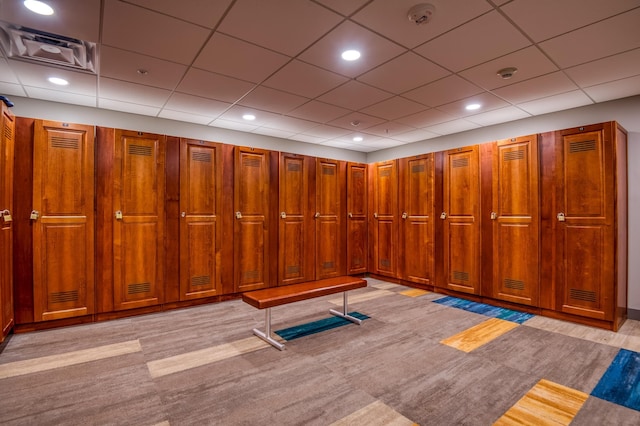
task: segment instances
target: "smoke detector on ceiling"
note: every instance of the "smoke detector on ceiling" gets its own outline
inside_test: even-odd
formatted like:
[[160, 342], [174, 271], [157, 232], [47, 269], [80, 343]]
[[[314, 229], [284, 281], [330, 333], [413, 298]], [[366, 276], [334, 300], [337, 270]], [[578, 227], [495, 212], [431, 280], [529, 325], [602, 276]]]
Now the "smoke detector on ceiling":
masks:
[[501, 77], [503, 79], [509, 79], [519, 70], [515, 67], [508, 67], [497, 71], [497, 75]]
[[428, 3], [424, 3], [413, 6], [408, 12], [408, 17], [409, 21], [413, 22], [417, 25], [425, 24], [431, 21], [432, 17], [435, 12], [435, 6]]

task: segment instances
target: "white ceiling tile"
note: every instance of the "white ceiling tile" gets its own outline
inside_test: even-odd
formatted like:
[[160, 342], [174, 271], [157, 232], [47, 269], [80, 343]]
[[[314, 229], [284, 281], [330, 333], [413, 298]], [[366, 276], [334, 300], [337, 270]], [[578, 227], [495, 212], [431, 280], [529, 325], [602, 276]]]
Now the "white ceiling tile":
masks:
[[326, 139], [331, 139], [345, 135], [350, 133], [352, 131], [345, 129], [341, 128], [327, 125], [320, 125], [307, 130], [302, 134], [314, 137]]
[[158, 117], [183, 122], [187, 122], [205, 125], [209, 124], [212, 121], [212, 117], [190, 113], [186, 113], [181, 111], [175, 111], [166, 108], [159, 112]]
[[406, 143], [411, 143], [429, 139], [440, 136], [438, 134], [425, 130], [421, 129], [417, 129], [412, 131], [406, 132], [395, 136], [392, 138]]
[[[260, 110], [253, 108], [240, 105], [234, 105], [225, 112], [219, 118], [223, 120], [232, 121], [245, 124], [256, 128], [264, 125], [280, 117], [282, 115]], [[243, 118], [244, 114], [251, 114], [255, 116], [255, 119], [250, 121]]]
[[358, 146], [352, 142], [351, 143], [338, 140], [328, 140], [330, 141], [323, 142], [322, 145], [324, 146], [328, 146], [336, 148], [345, 149], [352, 149]]
[[289, 131], [264, 127], [261, 127], [253, 131], [253, 133], [269, 136], [281, 138], [288, 138], [296, 134], [296, 132]]
[[554, 73], [549, 74], [504, 87], [494, 90], [493, 93], [511, 103], [516, 104], [554, 95], [572, 91], [579, 88], [562, 72], [559, 71]]
[[259, 126], [257, 126], [250, 124], [218, 118], [210, 124], [210, 126], [240, 131], [251, 132]]
[[287, 113], [287, 115], [299, 118], [325, 123], [346, 115], [350, 112], [348, 109], [343, 108], [313, 100]]
[[48, 0], [47, 2], [54, 10], [54, 14], [49, 16], [38, 15], [25, 8], [22, 1], [13, 0], [9, 1], [0, 1], [0, 17], [4, 21], [30, 28], [94, 43], [99, 41], [101, 0], [70, 1], [66, 0]]
[[309, 99], [261, 86], [259, 86], [239, 101], [239, 104], [278, 113], [286, 113], [292, 110], [308, 101]]
[[0, 93], [4, 94], [5, 95], [9, 95], [25, 97], [27, 96], [22, 86], [17, 84], [2, 82], [0, 82]]
[[133, 5], [114, 0], [106, 0], [104, 15], [102, 42], [106, 45], [132, 51], [159, 58], [183, 64], [189, 64], [193, 61], [209, 35], [210, 31], [199, 26]]
[[[535, 77], [557, 71], [558, 67], [553, 64], [538, 48], [532, 46], [491, 61], [485, 63], [461, 72], [460, 75], [475, 84], [487, 90], [491, 90], [504, 86], [509, 85]], [[509, 79], [503, 79], [498, 75], [498, 71], [509, 67], [513, 67], [517, 68], [517, 72]]]
[[318, 3], [322, 4], [339, 13], [343, 15], [348, 16], [360, 8], [371, 0], [317, 0]]
[[369, 142], [361, 142], [361, 144], [365, 144], [363, 146], [371, 148], [380, 149], [390, 148], [406, 144], [403, 142], [390, 139], [383, 138], [378, 140]]
[[497, 12], [495, 11], [486, 14], [423, 45], [413, 50], [420, 55], [430, 59], [452, 71], [458, 71], [475, 66], [483, 62], [488, 61], [528, 46], [530, 42], [519, 31]]
[[100, 98], [113, 100], [148, 106], [158, 107], [162, 107], [168, 99], [172, 92], [167, 90], [106, 78], [101, 78], [100, 83]]
[[597, 102], [603, 102], [615, 99], [636, 95], [640, 94], [640, 75], [627, 78], [589, 87], [584, 89], [587, 94]]
[[264, 85], [273, 88], [310, 98], [316, 97], [335, 88], [349, 80], [347, 78], [340, 75], [297, 60], [293, 60], [274, 75], [264, 82]]
[[393, 96], [392, 94], [380, 90], [353, 80], [319, 97], [318, 100], [349, 109], [358, 110]]
[[331, 11], [321, 6], [308, 1], [290, 0], [271, 0], [267, 2], [260, 0], [237, 0], [230, 11], [218, 28], [219, 31], [290, 56], [296, 55], [340, 22], [343, 18]]
[[402, 93], [423, 85], [439, 79], [449, 74], [447, 70], [419, 56], [412, 52], [408, 52], [366, 73], [358, 78], [358, 80], [387, 91], [398, 94]]
[[560, 67], [565, 68], [577, 65], [640, 47], [640, 32], [637, 27], [640, 20], [640, 8], [631, 11], [557, 37], [539, 44], [540, 48], [550, 56]]
[[100, 108], [135, 114], [150, 116], [157, 116], [161, 108], [144, 105], [131, 103], [127, 102], [123, 102], [118, 100], [107, 99], [101, 98], [98, 102], [98, 107]]
[[428, 107], [399, 96], [395, 96], [395, 97], [388, 99], [363, 109], [360, 111], [366, 114], [386, 119], [387, 120], [392, 120], [413, 114], [427, 109]]
[[215, 99], [228, 102], [235, 102], [255, 87], [252, 83], [193, 68], [190, 68], [182, 81], [176, 89], [179, 92]]
[[307, 143], [319, 144], [327, 140], [325, 139], [327, 138], [314, 136], [303, 134], [297, 134], [292, 136], [288, 138], [290, 139]]
[[212, 29], [217, 24], [224, 14], [226, 10], [232, 2], [232, 0], [188, 0], [189, 7], [185, 7], [184, 2], [173, 0], [126, 0], [129, 2], [172, 16]]
[[[381, 137], [376, 135], [368, 134], [360, 132], [350, 132], [331, 140], [352, 145], [354, 144], [359, 145], [365, 145], [373, 143], [374, 141], [378, 141], [384, 139]], [[354, 141], [354, 137], [360, 137], [363, 139], [360, 141]]]
[[518, 107], [534, 115], [539, 115], [562, 110], [569, 109], [591, 104], [594, 102], [581, 91], [577, 90], [575, 91], [536, 100], [519, 104]]
[[415, 128], [421, 128], [444, 122], [453, 120], [455, 117], [452, 116], [436, 109], [432, 108], [415, 114], [397, 119], [396, 121], [400, 123], [408, 125]]
[[446, 32], [492, 9], [491, 5], [484, 0], [433, 0], [429, 2], [435, 6], [435, 12], [430, 22], [420, 25], [410, 22], [408, 18], [408, 12], [414, 5], [423, 3], [415, 0], [375, 0], [353, 16], [353, 19], [371, 29], [409, 48], [413, 48]]
[[16, 75], [10, 67], [6, 59], [2, 58], [0, 61], [0, 82], [19, 84], [19, 81]]
[[[376, 151], [381, 149], [380, 147], [374, 146], [367, 146], [352, 144], [346, 144], [342, 142], [335, 141], [336, 142], [334, 142], [338, 148], [339, 144], [343, 144], [346, 146], [342, 149], [349, 149], [354, 151], [363, 152], [367, 153]], [[332, 142], [333, 141], [329, 141], [325, 143], [322, 144], [325, 145]]]
[[353, 131], [355, 129], [359, 131], [364, 130], [375, 125], [385, 122], [385, 120], [377, 117], [370, 116], [360, 112], [353, 112], [330, 122], [329, 124], [351, 130]]
[[24, 86], [27, 96], [45, 100], [63, 103], [93, 107], [96, 107], [96, 97], [79, 94], [43, 88], [41, 87], [34, 87]]
[[[505, 101], [487, 92], [469, 97], [463, 100], [444, 105], [438, 107], [439, 110], [457, 118], [465, 117], [504, 107], [508, 105]], [[466, 105], [477, 103], [481, 104], [481, 109], [470, 111], [465, 109]]]
[[458, 119], [443, 123], [442, 123], [427, 127], [424, 129], [440, 135], [444, 135], [456, 133], [471, 130], [480, 127], [478, 124], [472, 123], [464, 119]]
[[[101, 76], [172, 90], [176, 87], [187, 70], [187, 66], [159, 59], [140, 54], [122, 50], [107, 46], [103, 46], [101, 50], [99, 66]], [[143, 70], [147, 72], [146, 74], [138, 72], [138, 70]]]
[[[349, 77], [355, 77], [405, 52], [405, 49], [374, 33], [350, 21], [345, 21], [340, 25], [300, 55], [299, 58], [304, 61]], [[361, 57], [354, 61], [346, 61], [341, 58], [342, 51], [353, 49], [360, 51]]]
[[506, 122], [513, 121], [525, 118], [532, 116], [516, 107], [510, 106], [507, 107], [479, 114], [467, 117], [466, 120], [484, 126], [488, 126]]
[[401, 134], [411, 131], [415, 130], [415, 128], [396, 122], [390, 122], [392, 121], [384, 123], [371, 127], [364, 130], [365, 133], [370, 134], [376, 135], [385, 138], [393, 138]]
[[[207, 43], [194, 62], [195, 67], [255, 83], [261, 82], [289, 61], [289, 57], [238, 39], [216, 32]], [[225, 58], [222, 62], [219, 58]]]
[[[89, 96], [96, 96], [97, 76], [92, 74], [41, 65], [35, 65], [23, 61], [9, 60], [8, 62], [10, 67], [18, 77], [21, 83], [26, 86], [37, 87], [63, 92], [79, 94]], [[66, 86], [62, 86], [56, 85], [48, 81], [48, 77], [57, 77], [65, 79], [70, 83]]]
[[542, 41], [593, 23], [633, 8], [640, 6], [640, 1], [636, 0], [559, 0], [515, 0], [501, 8], [505, 13], [536, 42]]
[[435, 107], [481, 93], [482, 89], [456, 75], [452, 75], [442, 79], [406, 93], [403, 96], [428, 106]]
[[210, 120], [216, 117], [224, 112], [233, 105], [228, 103], [181, 93], [173, 93], [166, 103], [164, 107], [171, 110], [210, 117]]
[[292, 117], [280, 116], [275, 118], [264, 125], [263, 127], [285, 131], [289, 131], [293, 133], [303, 133], [306, 131], [318, 126], [318, 123], [306, 120], [304, 120]]
[[640, 48], [630, 51], [567, 69], [565, 71], [576, 83], [582, 87], [586, 87], [632, 76], [640, 74]]

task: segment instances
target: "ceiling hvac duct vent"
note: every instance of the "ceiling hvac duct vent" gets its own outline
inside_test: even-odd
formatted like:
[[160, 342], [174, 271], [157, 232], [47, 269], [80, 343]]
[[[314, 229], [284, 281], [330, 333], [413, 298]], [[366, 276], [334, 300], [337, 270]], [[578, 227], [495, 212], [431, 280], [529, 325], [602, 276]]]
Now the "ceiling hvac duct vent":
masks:
[[0, 47], [7, 58], [41, 62], [62, 67], [96, 73], [96, 44], [76, 39], [19, 26], [0, 21]]

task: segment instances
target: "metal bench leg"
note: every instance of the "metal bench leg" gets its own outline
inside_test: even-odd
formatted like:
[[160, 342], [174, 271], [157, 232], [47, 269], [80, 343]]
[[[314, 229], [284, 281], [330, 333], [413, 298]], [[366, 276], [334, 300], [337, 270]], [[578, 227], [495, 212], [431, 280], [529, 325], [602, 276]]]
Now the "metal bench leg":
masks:
[[356, 324], [361, 325], [363, 321], [359, 319], [348, 314], [348, 306], [347, 291], [343, 292], [343, 307], [342, 312], [337, 311], [331, 308], [329, 312], [333, 315], [343, 318]]
[[285, 345], [277, 341], [271, 337], [271, 308], [265, 308], [265, 332], [260, 331], [256, 328], [253, 329], [253, 334], [275, 347], [281, 351], [285, 349]]

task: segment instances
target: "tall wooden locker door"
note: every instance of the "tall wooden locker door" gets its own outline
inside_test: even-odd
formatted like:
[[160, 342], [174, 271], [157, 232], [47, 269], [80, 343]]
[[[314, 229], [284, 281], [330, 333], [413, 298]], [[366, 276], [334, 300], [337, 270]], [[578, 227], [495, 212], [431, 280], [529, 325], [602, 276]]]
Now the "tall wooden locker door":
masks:
[[[614, 151], [615, 137], [611, 123], [556, 132], [556, 173], [557, 185], [555, 223], [558, 260], [556, 264], [557, 293], [556, 308], [562, 312], [601, 320], [612, 321], [615, 315], [617, 272], [616, 225], [626, 228], [626, 224], [616, 224], [616, 203], [623, 203], [626, 217], [626, 192], [616, 193], [617, 170], [614, 166], [616, 152]], [[624, 155], [620, 160], [626, 163]]]
[[196, 140], [180, 139], [180, 300], [186, 300], [218, 295], [221, 291], [220, 264], [220, 255], [222, 230], [220, 213], [222, 200], [222, 165], [220, 144]]
[[443, 174], [443, 211], [440, 215], [444, 237], [443, 252], [445, 279], [444, 287], [452, 290], [474, 294], [480, 294], [480, 187], [479, 164], [479, 151], [477, 146], [473, 146], [444, 151]]
[[31, 217], [33, 223], [34, 289], [34, 322], [86, 315], [94, 313], [95, 272], [94, 267], [94, 171], [95, 129], [91, 126], [36, 120], [34, 140], [33, 210]]
[[398, 228], [397, 218], [398, 212], [398, 181], [397, 160], [374, 163], [370, 168], [372, 179], [372, 189], [371, 212], [372, 216], [371, 229], [372, 240], [371, 249], [372, 250], [370, 272], [380, 275], [394, 278], [397, 276]]
[[315, 204], [315, 199], [312, 192], [314, 172], [314, 159], [303, 155], [280, 153], [279, 168], [279, 215], [278, 264], [278, 285], [285, 285], [314, 280], [315, 274], [315, 226], [314, 222]]
[[235, 213], [234, 232], [234, 257], [235, 291], [240, 292], [269, 287], [269, 271], [270, 256], [269, 249], [269, 202], [270, 176], [269, 151], [260, 149], [241, 147], [235, 147], [234, 158], [234, 209]]
[[122, 310], [162, 304], [164, 287], [164, 238], [165, 216], [164, 209], [166, 136], [131, 131], [115, 130], [114, 191], [113, 198], [114, 216], [113, 239], [114, 279], [114, 310]]
[[0, 133], [0, 343], [4, 340], [5, 336], [9, 333], [14, 324], [13, 293], [13, 214], [14, 155], [15, 133], [15, 118], [6, 105], [1, 103]]
[[315, 215], [316, 227], [316, 279], [323, 279], [343, 275], [345, 264], [343, 259], [346, 248], [342, 228], [342, 219], [344, 204], [342, 200], [346, 184], [344, 173], [344, 162], [317, 158], [316, 163], [316, 211]]
[[434, 202], [434, 154], [426, 154], [399, 160], [400, 183], [399, 188], [399, 209], [400, 213], [399, 230], [399, 277], [404, 280], [416, 283], [432, 285], [434, 280], [434, 222], [433, 218]]
[[367, 164], [351, 163], [347, 163], [347, 266], [347, 274], [359, 274], [366, 273], [368, 266], [368, 238], [367, 215], [367, 193], [368, 189], [367, 178]]
[[493, 163], [492, 202], [490, 216], [492, 222], [493, 244], [493, 278], [492, 297], [511, 302], [533, 306], [538, 306], [539, 294], [540, 241], [539, 224], [539, 186], [538, 145], [537, 134], [495, 142], [493, 149]]

